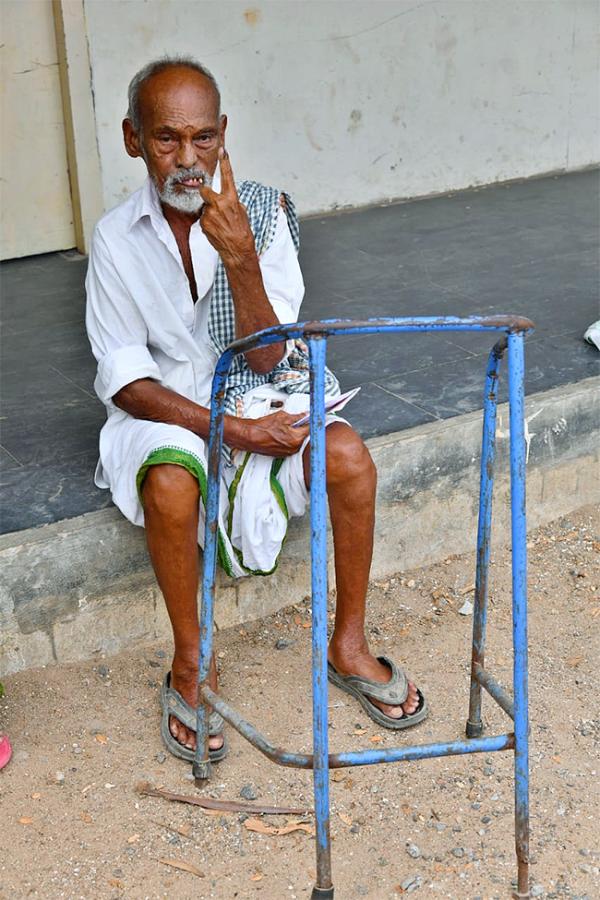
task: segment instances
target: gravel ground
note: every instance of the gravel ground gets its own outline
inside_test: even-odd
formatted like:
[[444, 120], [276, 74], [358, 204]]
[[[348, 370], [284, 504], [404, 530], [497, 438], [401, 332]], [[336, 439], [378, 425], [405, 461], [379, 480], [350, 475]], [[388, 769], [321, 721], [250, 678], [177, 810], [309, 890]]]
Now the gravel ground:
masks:
[[[239, 812], [208, 814], [199, 808], [137, 795], [134, 788], [141, 778], [179, 793], [197, 794], [187, 765], [163, 753], [159, 733], [158, 689], [169, 660], [170, 647], [152, 645], [111, 658], [21, 673], [6, 679], [6, 697], [0, 702], [1, 726], [10, 734], [16, 752], [1, 775], [0, 894], [3, 898], [299, 898], [309, 898], [315, 872], [311, 818], [265, 816], [266, 833], [251, 831], [252, 821]], [[589, 506], [532, 534], [529, 539], [532, 753], [532, 895], [544, 898], [599, 898], [600, 854], [597, 829], [600, 722], [597, 679], [600, 567], [600, 514]], [[513, 845], [512, 759], [510, 752], [338, 771], [332, 777], [332, 836], [336, 898], [392, 898], [410, 892], [424, 898], [507, 898], [516, 872]], [[472, 596], [473, 558], [465, 555], [370, 586], [369, 627], [371, 644], [402, 663], [430, 698], [431, 717], [416, 730], [396, 737], [379, 729], [346, 694], [330, 689], [330, 741], [334, 750], [461, 738], [467, 713], [471, 616], [458, 613]], [[309, 609], [306, 599], [265, 620], [218, 633], [216, 641], [224, 695], [278, 744], [305, 751], [310, 745]], [[230, 731], [231, 755], [214, 770], [205, 794], [215, 798], [296, 806], [312, 805], [310, 773], [276, 768]], [[510, 684], [510, 553], [500, 550], [494, 554], [487, 665], [503, 683]], [[487, 734], [508, 730], [505, 715], [484, 697]], [[272, 829], [290, 823], [305, 826], [279, 835]]]

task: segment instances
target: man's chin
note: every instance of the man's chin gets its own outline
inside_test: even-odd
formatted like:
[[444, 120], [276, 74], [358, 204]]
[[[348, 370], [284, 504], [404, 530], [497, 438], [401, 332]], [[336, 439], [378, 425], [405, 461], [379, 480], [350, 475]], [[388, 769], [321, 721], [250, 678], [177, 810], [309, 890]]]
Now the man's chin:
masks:
[[197, 191], [193, 192], [179, 192], [175, 193], [171, 191], [159, 194], [162, 203], [179, 212], [190, 214], [198, 214], [202, 208], [204, 201]]

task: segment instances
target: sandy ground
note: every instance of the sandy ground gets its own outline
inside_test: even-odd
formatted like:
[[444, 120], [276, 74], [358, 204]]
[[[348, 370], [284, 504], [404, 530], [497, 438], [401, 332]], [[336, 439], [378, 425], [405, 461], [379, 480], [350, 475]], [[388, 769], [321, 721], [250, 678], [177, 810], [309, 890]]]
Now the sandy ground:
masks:
[[[158, 693], [171, 648], [153, 645], [117, 657], [68, 666], [25, 672], [7, 679], [0, 723], [15, 743], [14, 759], [0, 775], [2, 822], [0, 837], [0, 895], [4, 898], [309, 898], [314, 876], [314, 843], [306, 829], [280, 835], [253, 833], [243, 813], [207, 814], [199, 808], [136, 795], [134, 786], [141, 778], [179, 793], [196, 794], [188, 765], [165, 754], [160, 743]], [[600, 853], [597, 828], [600, 725], [597, 676], [600, 614], [600, 515], [589, 507], [534, 533], [529, 539], [532, 749], [532, 895], [549, 898], [600, 898]], [[512, 754], [500, 753], [341, 771], [332, 780], [332, 836], [336, 898], [391, 898], [410, 892], [422, 897], [503, 898], [510, 896], [515, 870], [513, 843]], [[403, 663], [429, 697], [433, 714], [420, 728], [397, 737], [378, 728], [350, 698], [332, 687], [330, 739], [334, 750], [461, 738], [467, 713], [471, 617], [457, 612], [472, 595], [473, 560], [470, 555], [398, 576], [371, 586], [369, 628], [372, 645]], [[224, 695], [277, 743], [302, 751], [310, 745], [309, 667], [310, 615], [305, 600], [265, 620], [219, 633], [216, 640]], [[267, 804], [311, 806], [311, 774], [273, 766], [230, 730], [231, 755], [216, 768], [204, 793], [216, 798], [240, 800], [240, 790]], [[492, 599], [487, 664], [503, 683], [510, 684], [510, 555], [498, 551], [492, 565]], [[503, 713], [484, 698], [487, 734], [509, 730]], [[298, 817], [264, 817], [265, 824], [280, 826]]]

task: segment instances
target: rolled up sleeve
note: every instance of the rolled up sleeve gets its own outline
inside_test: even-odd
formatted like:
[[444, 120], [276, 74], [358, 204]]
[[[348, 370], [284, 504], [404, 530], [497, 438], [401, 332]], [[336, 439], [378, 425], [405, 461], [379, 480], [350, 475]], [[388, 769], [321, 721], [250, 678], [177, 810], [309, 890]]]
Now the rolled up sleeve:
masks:
[[86, 327], [92, 350], [98, 363], [97, 375], [94, 386], [99, 399], [107, 403], [126, 385], [138, 379], [149, 378], [160, 381], [160, 371], [148, 348], [148, 334], [146, 325], [135, 302], [120, 278], [101, 233], [97, 229], [93, 237], [86, 280]]
[[149, 378], [160, 381], [160, 370], [150, 354], [147, 347], [142, 345], [126, 345], [118, 348], [104, 355], [98, 362], [97, 376], [94, 385], [96, 392], [101, 400], [106, 403], [128, 384], [138, 379]]

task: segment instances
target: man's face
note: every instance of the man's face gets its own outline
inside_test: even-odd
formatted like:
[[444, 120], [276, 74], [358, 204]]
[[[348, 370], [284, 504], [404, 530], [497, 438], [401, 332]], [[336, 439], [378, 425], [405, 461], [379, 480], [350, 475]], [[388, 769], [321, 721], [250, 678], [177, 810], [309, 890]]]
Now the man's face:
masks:
[[225, 116], [219, 116], [216, 95], [210, 81], [194, 70], [182, 67], [172, 67], [150, 78], [143, 85], [140, 92], [141, 130], [137, 135], [128, 119], [123, 124], [126, 150], [132, 156], [142, 156], [162, 202], [184, 213], [194, 214], [200, 210], [203, 202], [198, 189], [200, 181], [210, 184], [217, 165], [219, 148], [223, 145], [227, 121]]

